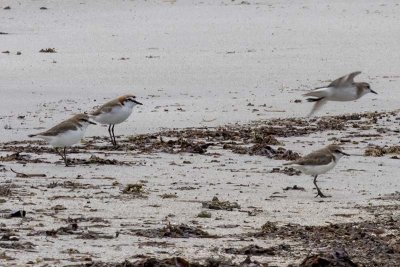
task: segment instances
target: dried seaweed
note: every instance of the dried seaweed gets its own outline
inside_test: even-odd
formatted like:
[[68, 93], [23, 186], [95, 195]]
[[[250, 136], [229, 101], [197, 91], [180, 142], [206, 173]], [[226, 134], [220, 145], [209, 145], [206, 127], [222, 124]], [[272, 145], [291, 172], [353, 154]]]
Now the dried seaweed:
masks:
[[175, 257], [162, 259], [158, 259], [153, 257], [148, 257], [144, 256], [143, 259], [140, 259], [133, 262], [126, 260], [120, 263], [112, 262], [104, 262], [98, 261], [85, 264], [86, 267], [144, 267], [142, 266], [149, 267], [199, 267], [268, 267], [268, 263], [262, 263], [255, 261], [251, 260], [249, 256], [241, 263], [235, 263], [230, 260], [224, 259], [206, 258], [205, 263], [193, 262], [186, 259], [179, 257]]
[[38, 52], [45, 53], [56, 53], [56, 52], [55, 48], [45, 48], [47, 49], [42, 49]]
[[148, 193], [145, 189], [145, 185], [143, 184], [138, 183], [136, 184], [127, 184], [123, 190], [122, 192], [123, 194], [127, 194], [133, 197], [138, 198], [147, 198]]
[[152, 238], [163, 238], [167, 237], [172, 238], [215, 238], [218, 236], [211, 235], [205, 231], [200, 229], [196, 227], [189, 226], [185, 224], [173, 225], [168, 223], [165, 227], [157, 229], [147, 229], [135, 230], [134, 233], [135, 235], [147, 237]]
[[332, 224], [325, 226], [305, 226], [294, 224], [290, 224], [279, 226], [276, 223], [268, 222], [262, 226], [261, 231], [251, 235], [253, 235], [259, 238], [263, 237], [272, 238], [279, 238], [283, 236], [297, 243], [303, 247], [310, 248], [314, 248], [327, 247], [333, 250], [338, 247], [345, 247], [353, 257], [354, 262], [367, 265], [365, 266], [395, 266], [397, 262], [400, 262], [400, 228], [398, 222], [390, 216], [384, 216], [372, 221], [356, 222], [337, 224]]
[[400, 146], [388, 146], [384, 147], [378, 146], [373, 146], [369, 147], [365, 150], [364, 155], [367, 156], [379, 157], [383, 156], [387, 154], [391, 154], [400, 155]]
[[240, 209], [239, 203], [226, 201], [221, 201], [216, 197], [212, 197], [214, 198], [210, 201], [202, 202], [202, 207], [205, 208], [217, 210], [224, 210], [231, 211], [234, 209]]
[[351, 267], [355, 267], [359, 266], [359, 265], [353, 262], [350, 258], [346, 251], [342, 248], [338, 249], [337, 249], [331, 253], [325, 253], [317, 255], [312, 255], [307, 257], [300, 263], [299, 267], [317, 267], [330, 266]]
[[260, 255], [267, 256], [274, 256], [277, 254], [276, 250], [278, 250], [274, 247], [264, 248], [257, 245], [252, 244], [241, 248], [228, 248], [224, 249], [225, 253], [231, 254], [244, 255], [253, 255], [262, 256]]
[[285, 174], [289, 176], [293, 176], [295, 175], [297, 176], [301, 174], [301, 171], [295, 169], [291, 167], [287, 167], [279, 168], [281, 167], [276, 167], [271, 170], [270, 173], [281, 173]]

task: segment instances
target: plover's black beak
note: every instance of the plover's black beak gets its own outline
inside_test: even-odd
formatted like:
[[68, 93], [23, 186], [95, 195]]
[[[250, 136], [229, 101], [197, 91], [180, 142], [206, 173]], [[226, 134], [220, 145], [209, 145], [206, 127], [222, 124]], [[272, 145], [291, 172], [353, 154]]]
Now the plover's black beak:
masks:
[[340, 151], [340, 153], [346, 156], [350, 156], [350, 154], [348, 154], [342, 151]]
[[370, 92], [375, 94], [379, 94], [377, 92], [371, 89], [370, 88]]
[[133, 102], [139, 105], [143, 105], [143, 104], [135, 100], [133, 100]]

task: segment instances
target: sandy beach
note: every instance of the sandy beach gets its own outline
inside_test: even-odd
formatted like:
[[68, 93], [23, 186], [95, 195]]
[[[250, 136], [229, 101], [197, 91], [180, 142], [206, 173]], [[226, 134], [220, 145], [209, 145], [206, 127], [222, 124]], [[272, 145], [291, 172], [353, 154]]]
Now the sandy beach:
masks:
[[[310, 255], [325, 255], [343, 248], [353, 262], [361, 266], [394, 266], [400, 262], [399, 230], [400, 102], [399, 44], [400, 36], [400, 5], [394, 1], [170, 1], [1, 1], [0, 6], [0, 73], [1, 81], [0, 116], [0, 266], [114, 266], [125, 261], [137, 266], [151, 258], [161, 261], [176, 257], [185, 262], [166, 265], [193, 266], [298, 266]], [[136, 107], [127, 122], [114, 127], [121, 146], [115, 150], [107, 140], [107, 126], [89, 126], [85, 139], [71, 150], [72, 167], [65, 167], [61, 159], [43, 142], [26, 136], [48, 128], [76, 113], [88, 112], [109, 100], [127, 93], [134, 94], [143, 105]], [[378, 95], [368, 94], [355, 102], [330, 102], [312, 118], [306, 117], [312, 107], [301, 95], [308, 90], [326, 84], [338, 77], [357, 70], [363, 71], [355, 80], [369, 82]], [[282, 164], [333, 142], [340, 143], [350, 157], [343, 158], [335, 168], [319, 178], [319, 185], [331, 198], [316, 198], [311, 177], [283, 167]], [[9, 218], [10, 214], [19, 210], [27, 212], [24, 218]], [[55, 53], [44, 53], [39, 50], [53, 48]], [[253, 263], [243, 263], [249, 254]]]

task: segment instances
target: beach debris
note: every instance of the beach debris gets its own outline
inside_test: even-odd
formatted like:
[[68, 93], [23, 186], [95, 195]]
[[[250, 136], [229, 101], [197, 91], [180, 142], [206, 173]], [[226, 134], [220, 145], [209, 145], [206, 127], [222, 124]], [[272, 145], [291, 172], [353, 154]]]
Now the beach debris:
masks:
[[264, 248], [254, 244], [251, 244], [242, 248], [228, 248], [224, 249], [225, 253], [231, 254], [242, 255], [250, 255], [263, 256], [267, 255], [268, 256], [272, 256], [276, 255], [276, 249], [277, 248], [273, 247]]
[[123, 190], [122, 193], [124, 194], [128, 194], [131, 196], [135, 198], [147, 198], [148, 193], [145, 189], [145, 185], [141, 183], [137, 183], [135, 184], [127, 184]]
[[289, 160], [291, 161], [300, 158], [299, 154], [290, 150], [288, 150], [282, 147], [274, 148], [266, 143], [256, 143], [250, 147], [246, 147], [241, 145], [229, 144], [225, 144], [222, 149], [230, 149], [233, 153], [254, 155], [259, 156], [265, 156], [269, 158], [280, 160]]
[[180, 140], [178, 140], [177, 143], [179, 144], [180, 148], [179, 152], [193, 153], [204, 154], [209, 146], [213, 145], [213, 143], [211, 143], [197, 142], [197, 143], [182, 139]]
[[1, 185], [0, 186], [0, 196], [2, 197], [6, 197], [11, 195], [12, 193], [11, 186], [9, 185], [3, 184]]
[[376, 198], [374, 199], [383, 200], [387, 200], [400, 201], [400, 191], [395, 191], [395, 192], [388, 194], [386, 194], [382, 196]]
[[15, 152], [15, 153], [4, 156], [0, 156], [0, 161], [7, 162], [15, 161], [22, 164], [28, 163], [44, 163], [44, 161], [40, 159], [32, 159], [32, 157], [30, 155], [26, 154], [21, 154], [21, 152]]
[[17, 175], [16, 176], [16, 177], [23, 178], [39, 177], [46, 177], [46, 174], [28, 174], [20, 172], [18, 172], [14, 170], [11, 168], [10, 170]]
[[[78, 231], [78, 224], [76, 223], [71, 223], [71, 224], [61, 227], [57, 229], [43, 231], [43, 232], [46, 236], [50, 236], [55, 237], [58, 235], [67, 235], [78, 234], [77, 229]], [[38, 233], [33, 234], [36, 235], [38, 235]]]
[[159, 196], [163, 199], [169, 199], [178, 198], [177, 194], [175, 193], [165, 193]]
[[299, 266], [302, 267], [326, 267], [330, 266], [351, 267], [355, 267], [359, 266], [359, 265], [353, 262], [350, 258], [348, 254], [344, 249], [345, 248], [340, 248], [335, 250], [331, 253], [326, 253], [318, 255], [312, 255], [307, 257], [301, 262]]
[[67, 160], [69, 160], [71, 164], [78, 165], [88, 165], [92, 164], [105, 165], [129, 165], [128, 163], [116, 160], [117, 159], [106, 159], [99, 157], [95, 155], [91, 155], [90, 158], [86, 159], [82, 159], [72, 158]]
[[212, 216], [213, 215], [209, 212], [205, 211], [201, 211], [197, 216], [197, 217], [202, 218], [211, 218]]
[[254, 132], [254, 138], [253, 142], [265, 145], [282, 145], [282, 143], [277, 140], [274, 136], [268, 133], [264, 133], [262, 130], [258, 129], [257, 128]]
[[305, 191], [304, 187], [300, 187], [296, 185], [295, 185], [291, 187], [289, 186], [285, 188], [283, 188], [284, 191], [293, 190]]
[[50, 208], [53, 210], [56, 211], [67, 210], [67, 209], [64, 205], [58, 204]]
[[[324, 248], [324, 252], [328, 249], [336, 250], [338, 243], [342, 247], [346, 248], [347, 252], [352, 256], [352, 260], [361, 266], [369, 266], [370, 263], [374, 266], [395, 266], [400, 259], [400, 229], [396, 220], [392, 215], [388, 216], [379, 216], [372, 221], [368, 221], [344, 223], [332, 224], [320, 226], [312, 226], [293, 224], [289, 224], [278, 226], [276, 223], [268, 222], [261, 227], [261, 231], [253, 235], [259, 238], [264, 237], [271, 238], [278, 238], [282, 236], [294, 242], [303, 247]], [[373, 263], [364, 257], [365, 255], [374, 255]], [[388, 206], [384, 205], [384, 209], [391, 213]], [[343, 266], [341, 265], [321, 265], [324, 266]], [[398, 210], [398, 204], [392, 208]], [[371, 210], [376, 213], [376, 207]], [[303, 265], [307, 267], [312, 265]]]
[[42, 49], [38, 52], [43, 53], [57, 53], [55, 49], [56, 48], [45, 48], [47, 49]]
[[10, 214], [9, 215], [10, 218], [24, 218], [26, 215], [26, 211], [24, 210], [19, 210], [14, 212], [13, 212]]
[[112, 239], [116, 238], [116, 237], [115, 233], [114, 235], [105, 234], [100, 232], [92, 231], [86, 231], [88, 232], [84, 232], [77, 236], [79, 237], [76, 238], [81, 239], [88, 239], [92, 240], [101, 239]]
[[202, 154], [206, 153], [209, 146], [214, 145], [214, 143], [210, 143], [202, 141], [196, 142], [185, 138], [171, 139], [165, 142], [162, 137], [158, 138], [157, 136], [153, 135], [138, 135], [140, 136], [128, 137], [128, 142], [133, 144], [135, 149], [139, 149], [143, 152], [156, 152], [173, 153], [171, 154], [180, 153], [185, 153]]
[[27, 251], [30, 252], [34, 252], [35, 245], [33, 243], [29, 242], [0, 242], [0, 248], [6, 249], [21, 250]]
[[265, 223], [264, 223], [261, 228], [261, 233], [263, 234], [268, 233], [272, 233], [278, 230], [277, 224], [275, 222], [271, 222], [269, 221]]
[[151, 238], [163, 238], [167, 237], [172, 238], [216, 238], [218, 236], [212, 235], [201, 229], [196, 227], [191, 226], [184, 224], [174, 225], [168, 222], [164, 227], [156, 229], [148, 229], [134, 230], [135, 235], [140, 236]]
[[[133, 262], [126, 260], [120, 263], [112, 262], [114, 263], [108, 262], [104, 262], [98, 261], [85, 264], [86, 267], [132, 267], [136, 266], [161, 267], [204, 267], [204, 265], [198, 263], [187, 261], [189, 260], [179, 257], [175, 257], [162, 259], [158, 259], [153, 257], [144, 257], [141, 259], [139, 259]], [[217, 264], [212, 266], [218, 266]]]
[[81, 183], [74, 181], [66, 180], [68, 181], [60, 182], [52, 182], [50, 183], [45, 187], [50, 188], [54, 188], [58, 187], [65, 188], [73, 190], [78, 189], [96, 189], [101, 188], [97, 185], [96, 185], [88, 183]]
[[6, 162], [10, 161], [27, 160], [27, 155], [21, 155], [20, 152], [18, 152], [4, 156], [0, 156], [0, 161]]
[[269, 172], [272, 173], [281, 173], [285, 174], [289, 176], [293, 176], [295, 175], [297, 176], [301, 174], [301, 171], [295, 169], [291, 167], [282, 167], [284, 168], [279, 167], [275, 167]]
[[257, 144], [251, 147], [249, 153], [250, 155], [267, 156], [265, 157], [281, 160], [289, 160], [291, 161], [300, 158], [299, 154], [290, 150], [288, 150], [282, 147], [278, 147], [277, 149], [272, 148], [271, 146], [264, 143], [260, 143], [262, 144]]
[[226, 201], [220, 201], [215, 195], [211, 201], [202, 202], [202, 207], [205, 208], [216, 210], [224, 210], [231, 211], [234, 209], [240, 209], [239, 203]]
[[119, 161], [115, 159], [104, 159], [94, 155], [90, 155], [92, 156], [82, 164], [91, 164], [108, 165], [125, 165], [126, 163]]
[[257, 215], [262, 213], [264, 211], [260, 208], [256, 207], [248, 207], [251, 209], [247, 210], [238, 210], [241, 212], [245, 212], [249, 215], [247, 216], [257, 216]]
[[396, 145], [392, 146], [387, 146], [383, 147], [379, 146], [375, 145], [377, 146], [372, 146], [367, 148], [364, 153], [365, 156], [380, 157], [381, 157], [387, 154], [391, 154], [400, 155], [400, 146]]

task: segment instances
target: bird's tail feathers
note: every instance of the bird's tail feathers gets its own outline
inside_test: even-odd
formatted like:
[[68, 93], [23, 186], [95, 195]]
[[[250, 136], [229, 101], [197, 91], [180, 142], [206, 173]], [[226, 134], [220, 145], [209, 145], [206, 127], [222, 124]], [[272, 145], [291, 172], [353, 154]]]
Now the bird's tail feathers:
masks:
[[321, 98], [307, 98], [306, 100], [309, 102], [316, 102], [321, 100], [325, 98], [323, 97], [319, 97]]
[[37, 134], [31, 134], [27, 136], [31, 138], [32, 137], [38, 136], [37, 135]]
[[303, 95], [303, 96], [310, 97], [320, 98], [321, 97], [326, 97], [330, 95], [331, 93], [331, 88], [327, 87], [318, 87], [320, 88], [316, 88], [304, 94]]

